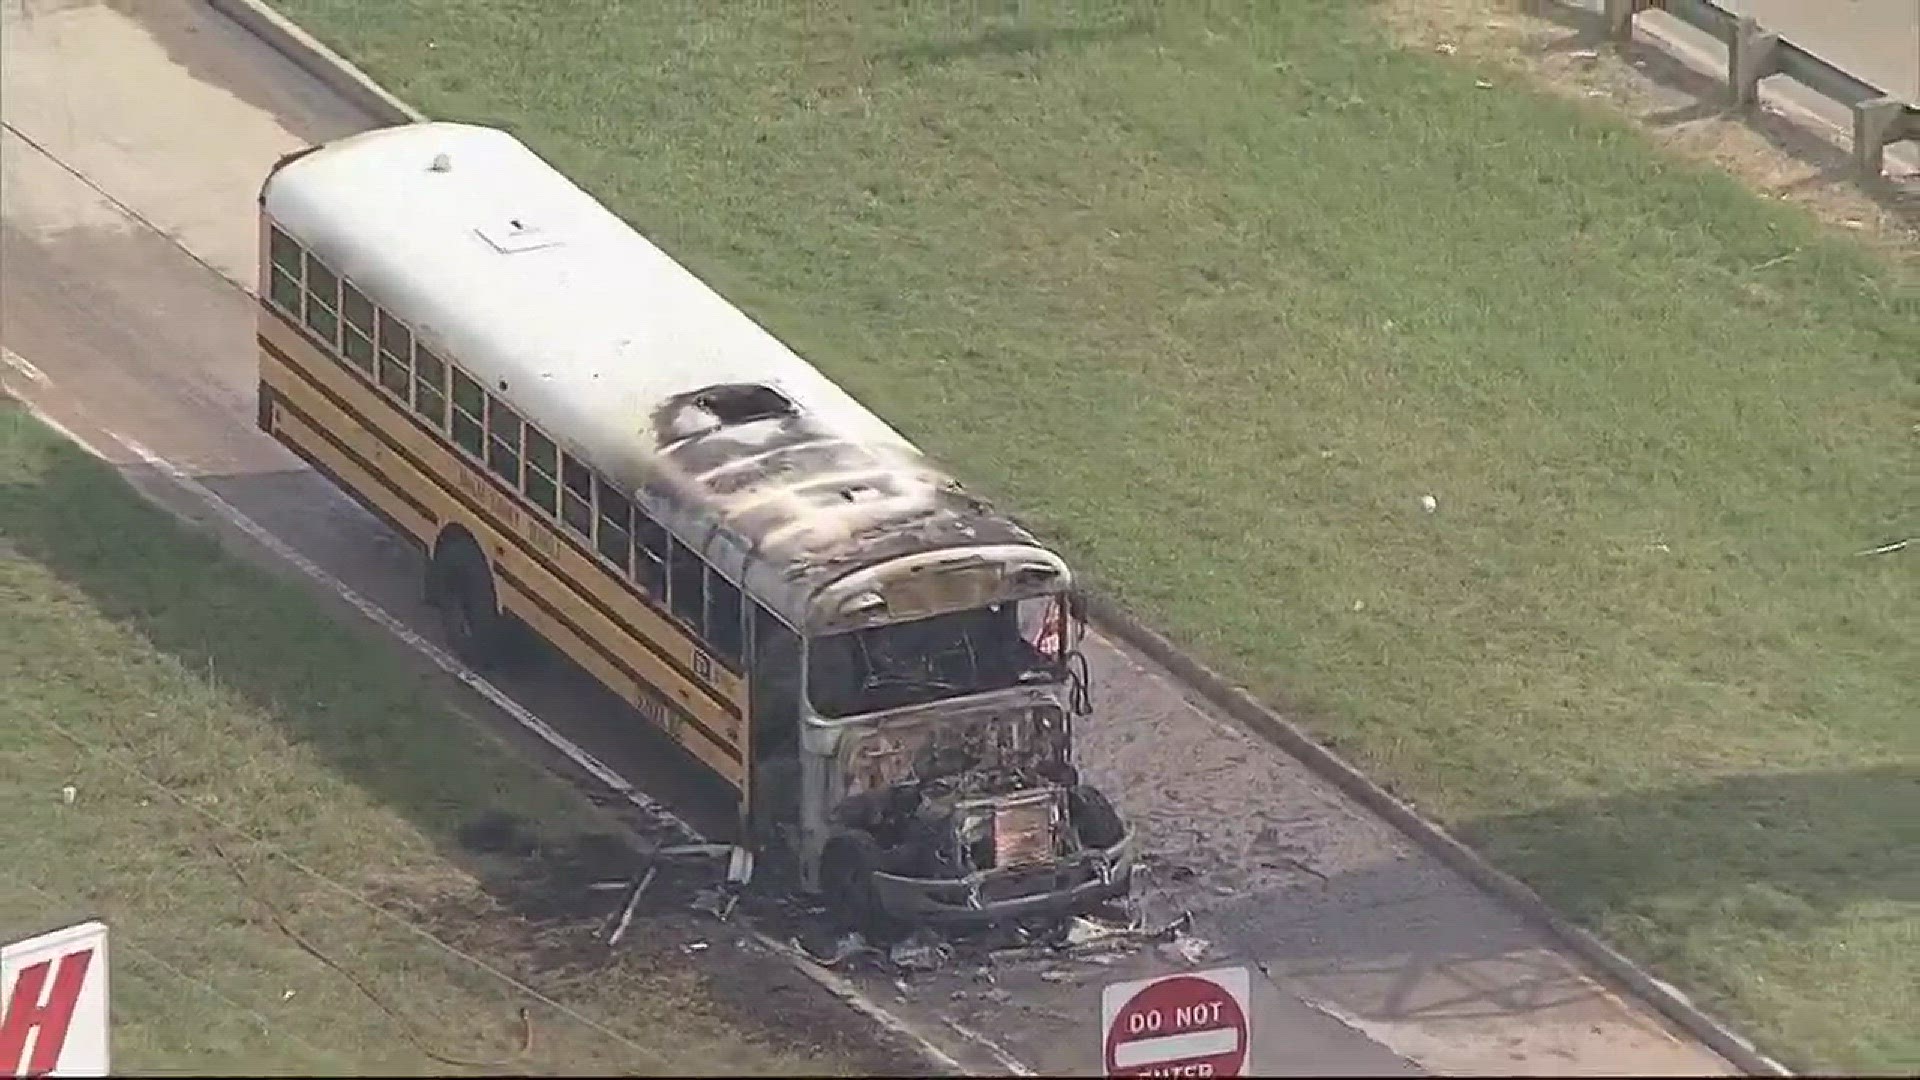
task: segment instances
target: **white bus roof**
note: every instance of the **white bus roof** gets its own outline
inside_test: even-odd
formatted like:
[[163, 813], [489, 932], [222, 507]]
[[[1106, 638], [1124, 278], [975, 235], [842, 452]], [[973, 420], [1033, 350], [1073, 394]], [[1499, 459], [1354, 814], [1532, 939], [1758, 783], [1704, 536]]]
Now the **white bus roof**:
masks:
[[846, 574], [896, 558], [959, 547], [990, 547], [1051, 566], [1066, 585], [1067, 569], [1022, 529], [966, 494], [892, 428], [510, 134], [474, 125], [434, 122], [380, 129], [341, 139], [284, 161], [262, 188], [265, 213], [328, 264], [605, 478], [625, 488], [648, 513], [782, 618], [804, 628], [817, 591]]

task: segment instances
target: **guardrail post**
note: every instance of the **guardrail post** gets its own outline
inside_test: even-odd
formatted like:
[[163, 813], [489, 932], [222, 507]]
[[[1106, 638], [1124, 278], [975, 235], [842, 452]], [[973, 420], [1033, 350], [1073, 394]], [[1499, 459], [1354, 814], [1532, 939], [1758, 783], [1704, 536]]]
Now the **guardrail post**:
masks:
[[1629, 43], [1632, 35], [1633, 16], [1642, 6], [1641, 0], [1605, 0], [1604, 9], [1609, 39], [1621, 44]]
[[1853, 108], [1853, 151], [1855, 163], [1861, 177], [1867, 179], [1876, 179], [1881, 176], [1884, 165], [1884, 149], [1905, 109], [1905, 102], [1890, 95], [1859, 102]]
[[1752, 15], [1742, 15], [1738, 21], [1729, 50], [1729, 81], [1733, 107], [1742, 113], [1756, 106], [1760, 80], [1778, 72], [1779, 34], [1762, 29]]

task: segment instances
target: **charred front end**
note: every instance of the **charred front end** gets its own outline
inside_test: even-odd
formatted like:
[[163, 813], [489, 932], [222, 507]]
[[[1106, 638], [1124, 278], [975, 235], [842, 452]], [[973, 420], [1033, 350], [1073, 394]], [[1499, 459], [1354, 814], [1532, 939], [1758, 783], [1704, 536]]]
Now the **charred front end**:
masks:
[[919, 923], [979, 923], [1080, 911], [1128, 892], [1133, 862], [1133, 834], [1102, 793], [1080, 781], [1071, 762], [1071, 713], [1050, 689], [1031, 687], [965, 705], [941, 702], [844, 729], [833, 764], [842, 789], [832, 812], [820, 866], [820, 885], [830, 901], [856, 916], [864, 912]]

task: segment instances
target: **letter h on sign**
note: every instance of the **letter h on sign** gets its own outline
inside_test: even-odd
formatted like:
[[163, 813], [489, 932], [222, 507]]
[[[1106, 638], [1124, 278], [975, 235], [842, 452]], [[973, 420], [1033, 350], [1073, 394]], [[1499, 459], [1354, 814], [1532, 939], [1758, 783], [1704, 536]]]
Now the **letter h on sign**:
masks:
[[0, 1007], [0, 1066], [8, 1077], [107, 1073], [105, 925], [89, 923], [0, 948]]

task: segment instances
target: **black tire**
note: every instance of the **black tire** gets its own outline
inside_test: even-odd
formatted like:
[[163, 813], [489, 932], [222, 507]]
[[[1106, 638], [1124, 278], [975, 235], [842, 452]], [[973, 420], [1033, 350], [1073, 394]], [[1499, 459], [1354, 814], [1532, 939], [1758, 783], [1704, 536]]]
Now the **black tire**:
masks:
[[512, 619], [499, 609], [490, 568], [476, 543], [464, 537], [454, 537], [439, 545], [428, 571], [427, 596], [439, 615], [442, 626], [454, 653], [471, 666], [482, 670], [499, 668], [509, 656], [513, 635]]
[[831, 837], [822, 853], [819, 874], [820, 889], [833, 920], [840, 928], [869, 930], [882, 920], [883, 913], [872, 876], [874, 870], [880, 866], [882, 855], [878, 842], [872, 835], [863, 831], [844, 830]]
[[1069, 810], [1081, 843], [1089, 848], [1104, 849], [1119, 843], [1126, 833], [1125, 824], [1105, 795], [1091, 786], [1081, 785], [1072, 789], [1069, 795]]

